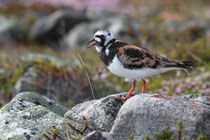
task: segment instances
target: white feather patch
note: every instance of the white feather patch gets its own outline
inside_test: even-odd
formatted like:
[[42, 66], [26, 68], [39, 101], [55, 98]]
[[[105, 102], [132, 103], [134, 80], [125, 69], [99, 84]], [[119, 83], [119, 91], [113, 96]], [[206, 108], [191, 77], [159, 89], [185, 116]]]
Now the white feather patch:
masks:
[[106, 55], [108, 56], [110, 51], [108, 48], [105, 50]]
[[166, 72], [170, 70], [180, 70], [180, 68], [170, 67], [172, 68], [160, 68], [156, 69], [148, 68], [144, 68], [137, 70], [131, 70], [123, 67], [123, 65], [119, 60], [116, 55], [115, 56], [112, 62], [108, 67], [109, 70], [114, 74], [121, 77], [124, 77], [130, 80], [141, 80], [145, 78], [145, 77], [149, 77], [155, 75], [159, 75], [161, 73]]
[[97, 37], [95, 37], [95, 39], [97, 42], [101, 42], [101, 39]]
[[95, 47], [97, 52], [100, 53], [101, 53], [102, 49], [102, 47], [97, 45]]

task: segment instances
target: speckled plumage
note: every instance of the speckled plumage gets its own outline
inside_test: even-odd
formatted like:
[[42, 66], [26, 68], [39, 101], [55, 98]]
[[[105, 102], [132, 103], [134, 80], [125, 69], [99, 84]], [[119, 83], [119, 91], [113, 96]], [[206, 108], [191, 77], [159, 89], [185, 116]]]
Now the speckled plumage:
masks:
[[125, 101], [126, 100], [130, 98], [132, 93], [136, 87], [136, 81], [141, 80], [142, 80], [143, 84], [142, 93], [145, 93], [146, 83], [145, 79], [143, 78], [148, 77], [162, 73], [172, 70], [191, 69], [193, 68], [194, 64], [193, 62], [185, 61], [174, 60], [164, 57], [152, 52], [148, 49], [140, 46], [131, 45], [119, 40], [116, 40], [114, 36], [108, 31], [104, 30], [100, 30], [95, 33], [94, 37], [95, 38], [87, 42], [90, 43], [90, 44], [88, 48], [94, 46], [95, 46], [97, 51], [99, 54], [101, 59], [110, 71], [114, 74], [118, 76], [126, 78], [128, 80], [132, 80], [133, 84], [131, 89], [128, 93], [126, 97], [116, 97], [117, 99]]
[[111, 72], [119, 76], [127, 78], [131, 80], [140, 80], [146, 77], [159, 74], [170, 70], [189, 69], [193, 68], [193, 62], [174, 60], [164, 57], [152, 52], [148, 49], [140, 46], [131, 45], [119, 40], [116, 40], [113, 35], [109, 32], [104, 30], [101, 30], [96, 32], [94, 36], [96, 41], [96, 49], [99, 54], [101, 59]]

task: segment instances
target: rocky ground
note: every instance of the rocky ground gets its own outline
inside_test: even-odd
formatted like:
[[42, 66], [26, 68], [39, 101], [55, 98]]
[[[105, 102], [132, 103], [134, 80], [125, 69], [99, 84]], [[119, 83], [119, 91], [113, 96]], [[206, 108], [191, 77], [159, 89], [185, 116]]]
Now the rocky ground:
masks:
[[[144, 139], [147, 135], [152, 139], [156, 139], [158, 134], [165, 139], [173, 138], [177, 139], [178, 133], [180, 131], [182, 137], [189, 139], [196, 139], [200, 136], [210, 137], [209, 133], [210, 129], [209, 125], [210, 123], [210, 103], [207, 98], [197, 95], [191, 95], [179, 97], [162, 96], [155, 94], [141, 94], [135, 93], [135, 96], [134, 96], [125, 102], [117, 100], [115, 97], [125, 95], [126, 93], [117, 94], [101, 98], [101, 99], [86, 101], [75, 106], [72, 109], [68, 110], [54, 101], [34, 92], [21, 92], [12, 99], [12, 101], [0, 109], [0, 138], [3, 139], [13, 138], [18, 139], [60, 139], [64, 140], [71, 139], [78, 139], [91, 140], [95, 139], [100, 140], [104, 139], [111, 140]], [[168, 126], [169, 128], [166, 135], [161, 134], [161, 130], [164, 130]], [[178, 126], [181, 120], [183, 128], [178, 131]]]
[[[39, 139], [54, 140], [67, 140], [72, 139], [95, 140], [133, 140], [153, 140], [194, 139], [205, 140], [210, 139], [210, 45], [210, 5], [208, 1], [183, 0], [183, 2], [171, 1], [152, 2], [140, 1], [100, 0], [94, 2], [90, 0], [78, 1], [71, 0], [67, 1], [63, 0], [56, 1], [28, 0], [16, 1], [0, 1], [0, 126], [0, 139], [35, 140]], [[112, 74], [107, 70], [100, 60], [94, 49], [85, 49], [83, 43], [92, 38], [95, 32], [100, 29], [106, 29], [113, 33], [117, 38], [128, 42], [132, 44], [141, 45], [169, 58], [192, 61], [196, 62], [196, 68], [188, 72], [171, 72], [158, 76], [146, 79], [147, 83], [146, 94], [134, 93], [131, 99], [124, 102], [114, 98], [125, 95], [130, 88], [131, 84]], [[138, 83], [138, 92], [142, 85]]]

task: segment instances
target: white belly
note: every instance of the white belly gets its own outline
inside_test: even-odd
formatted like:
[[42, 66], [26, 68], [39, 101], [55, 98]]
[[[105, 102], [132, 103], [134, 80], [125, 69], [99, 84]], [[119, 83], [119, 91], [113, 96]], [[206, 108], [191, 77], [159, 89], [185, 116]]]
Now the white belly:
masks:
[[108, 67], [108, 68], [112, 73], [121, 77], [124, 77], [130, 80], [141, 80], [145, 78], [145, 77], [149, 77], [155, 75], [157, 75], [164, 72], [171, 70], [177, 70], [180, 68], [173, 68], [175, 67], [167, 68], [160, 68], [156, 69], [148, 68], [144, 68], [137, 70], [131, 70], [123, 67], [123, 65], [119, 60], [117, 57], [118, 56], [115, 56], [112, 62]]

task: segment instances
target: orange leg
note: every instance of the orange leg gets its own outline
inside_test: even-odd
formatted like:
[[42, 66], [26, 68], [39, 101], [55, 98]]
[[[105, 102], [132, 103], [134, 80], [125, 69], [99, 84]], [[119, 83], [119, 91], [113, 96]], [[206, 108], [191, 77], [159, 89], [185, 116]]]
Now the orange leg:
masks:
[[132, 87], [126, 97], [117, 97], [115, 98], [123, 101], [124, 101], [130, 98], [130, 97], [132, 93], [136, 87], [136, 81], [133, 81], [133, 83]]
[[141, 80], [143, 81], [143, 87], [142, 92], [144, 95], [146, 86], [146, 81], [145, 80]]

